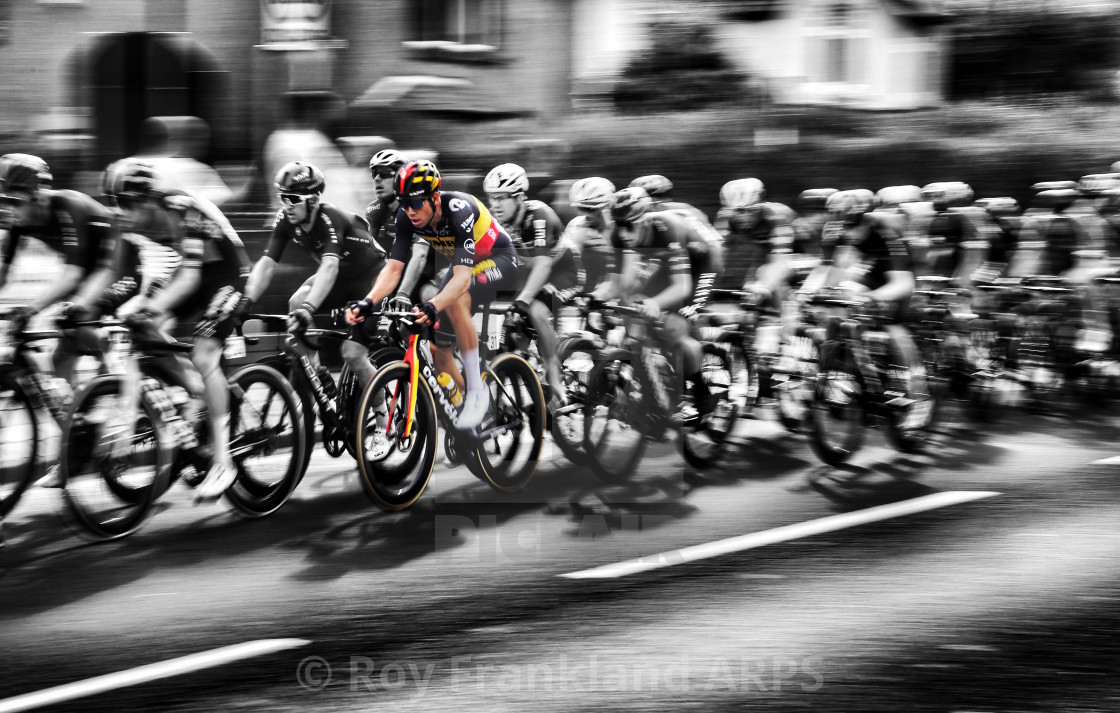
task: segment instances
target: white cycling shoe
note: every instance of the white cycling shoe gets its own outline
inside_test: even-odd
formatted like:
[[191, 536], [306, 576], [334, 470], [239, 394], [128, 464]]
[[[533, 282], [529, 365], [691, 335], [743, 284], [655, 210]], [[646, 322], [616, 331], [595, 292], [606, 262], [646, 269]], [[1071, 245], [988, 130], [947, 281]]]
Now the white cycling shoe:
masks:
[[205, 479], [196, 489], [194, 500], [196, 504], [213, 501], [221, 497], [224, 493], [235, 481], [237, 477], [237, 468], [231, 461], [226, 463], [216, 463], [212, 466]]
[[457, 427], [463, 430], [474, 428], [481, 424], [488, 411], [490, 398], [490, 393], [486, 387], [476, 391], [468, 391], [464, 400], [464, 405], [458, 416]]

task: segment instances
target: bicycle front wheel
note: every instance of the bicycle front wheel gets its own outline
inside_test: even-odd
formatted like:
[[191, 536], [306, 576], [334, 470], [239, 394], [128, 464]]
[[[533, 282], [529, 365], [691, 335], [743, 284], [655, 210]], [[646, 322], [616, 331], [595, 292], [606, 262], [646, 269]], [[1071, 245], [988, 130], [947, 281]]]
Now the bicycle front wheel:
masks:
[[[408, 508], [418, 500], [429, 482], [434, 467], [438, 430], [434, 399], [426, 383], [418, 378], [414, 391], [411, 382], [409, 364], [399, 363], [386, 366], [379, 370], [363, 391], [359, 403], [356, 442], [359, 469], [364, 491], [377, 506], [388, 511], [398, 511]], [[414, 401], [414, 412], [410, 422], [410, 409]]]
[[643, 395], [637, 374], [631, 362], [632, 355], [626, 350], [615, 350], [596, 357], [596, 364], [589, 374], [584, 417], [584, 435], [583, 446], [595, 474], [604, 482], [613, 483], [625, 481], [633, 472], [644, 454], [647, 444], [643, 428], [645, 419]]
[[301, 480], [305, 465], [306, 435], [304, 431], [305, 418], [300, 400], [292, 386], [279, 371], [261, 364], [253, 364], [240, 369], [229, 377], [231, 393], [230, 412], [230, 450], [238, 471], [237, 479], [225, 494], [227, 501], [240, 513], [251, 518], [260, 518], [273, 513], [286, 503]]
[[35, 476], [36, 463], [38, 452], [38, 426], [35, 411], [25, 391], [13, 378], [6, 378], [0, 389], [0, 520], [14, 508]]
[[119, 376], [99, 376], [86, 383], [75, 397], [62, 430], [59, 468], [68, 511], [86, 532], [103, 539], [119, 538], [132, 533], [142, 525], [156, 500], [168, 488], [175, 445], [168, 434], [159, 428], [159, 412], [142, 393], [138, 410], [127, 402], [123, 378]]
[[513, 354], [505, 354], [494, 360], [490, 369], [482, 375], [483, 383], [490, 391], [491, 411], [481, 428], [484, 434], [489, 431], [495, 435], [484, 439], [467, 458], [474, 461], [481, 478], [497, 491], [515, 492], [527, 484], [537, 469], [543, 444], [547, 414], [543, 390], [536, 372], [523, 357]]
[[811, 404], [807, 414], [810, 425], [809, 441], [814, 451], [824, 463], [835, 466], [845, 462], [861, 447], [865, 436], [864, 402], [865, 396], [863, 378], [853, 356], [843, 345], [836, 343], [826, 344], [821, 347], [821, 360]]

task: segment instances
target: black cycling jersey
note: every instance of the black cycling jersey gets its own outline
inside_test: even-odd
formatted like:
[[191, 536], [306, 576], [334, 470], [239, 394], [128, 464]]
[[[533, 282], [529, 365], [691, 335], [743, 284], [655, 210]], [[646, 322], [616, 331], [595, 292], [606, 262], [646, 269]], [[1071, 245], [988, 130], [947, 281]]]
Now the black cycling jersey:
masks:
[[[683, 218], [670, 212], [654, 212], [646, 215], [633, 226], [643, 236], [639, 241], [642, 247], [633, 249], [641, 256], [642, 263], [633, 284], [636, 290], [647, 296], [657, 295], [668, 287], [676, 276], [685, 274], [692, 278], [692, 268], [688, 248], [690, 227]], [[622, 265], [622, 252], [624, 248], [617, 227], [612, 234], [612, 245], [619, 253], [616, 257], [616, 265]]]
[[330, 204], [322, 203], [309, 229], [295, 225], [285, 218], [282, 210], [277, 213], [273, 226], [273, 232], [264, 254], [279, 262], [288, 243], [294, 243], [309, 253], [317, 265], [325, 255], [332, 255], [340, 259], [339, 278], [345, 280], [367, 278], [379, 272], [385, 261], [385, 255], [356, 217]]
[[853, 280], [873, 291], [887, 283], [886, 272], [914, 272], [914, 263], [907, 244], [898, 230], [873, 213], [869, 213], [855, 226], [846, 226], [841, 222], [831, 222], [826, 225], [822, 234], [822, 246], [830, 256], [835, 245], [843, 245], [857, 248], [860, 257], [850, 269]]
[[717, 282], [717, 287], [738, 288], [747, 280], [752, 278], [774, 253], [804, 253], [804, 245], [797, 238], [792, 224], [797, 217], [795, 212], [784, 204], [768, 202], [756, 206], [757, 219], [751, 227], [743, 228], [744, 213], [722, 208], [717, 214], [714, 225], [718, 232], [724, 236], [727, 256], [726, 270]]
[[22, 236], [36, 239], [62, 256], [66, 265], [80, 266], [85, 276], [99, 269], [112, 267], [118, 235], [112, 216], [106, 208], [89, 196], [72, 190], [58, 190], [52, 192], [49, 204], [49, 218], [43, 226], [12, 226], [4, 249], [3, 260], [5, 264], [10, 265]]

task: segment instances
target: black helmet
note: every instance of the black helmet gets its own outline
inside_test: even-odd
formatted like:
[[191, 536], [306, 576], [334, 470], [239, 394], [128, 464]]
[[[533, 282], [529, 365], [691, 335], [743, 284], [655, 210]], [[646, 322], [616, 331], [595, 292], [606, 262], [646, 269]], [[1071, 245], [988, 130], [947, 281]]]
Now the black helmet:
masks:
[[325, 179], [321, 171], [312, 165], [301, 161], [294, 161], [288, 163], [279, 170], [274, 180], [274, 184], [278, 192], [302, 195], [310, 195], [321, 194], [325, 188]]

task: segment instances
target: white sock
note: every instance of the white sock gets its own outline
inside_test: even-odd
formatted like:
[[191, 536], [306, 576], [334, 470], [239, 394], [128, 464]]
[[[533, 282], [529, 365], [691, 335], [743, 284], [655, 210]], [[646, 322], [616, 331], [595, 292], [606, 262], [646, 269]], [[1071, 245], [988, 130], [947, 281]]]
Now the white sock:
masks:
[[479, 352], [478, 348], [462, 352], [464, 377], [468, 393], [477, 393], [483, 389], [481, 377]]

